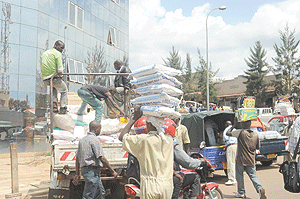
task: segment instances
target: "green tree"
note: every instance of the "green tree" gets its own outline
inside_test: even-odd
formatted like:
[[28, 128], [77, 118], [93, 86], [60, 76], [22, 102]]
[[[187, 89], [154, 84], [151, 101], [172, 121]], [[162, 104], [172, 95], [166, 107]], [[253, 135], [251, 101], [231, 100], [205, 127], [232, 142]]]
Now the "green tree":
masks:
[[275, 67], [272, 69], [277, 79], [273, 82], [275, 87], [276, 91], [283, 95], [287, 94], [291, 95], [291, 93], [298, 91], [298, 82], [295, 78], [300, 76], [299, 70], [300, 64], [300, 58], [295, 56], [298, 51], [298, 47], [299, 41], [296, 41], [294, 34], [295, 34], [295, 30], [291, 31], [287, 24], [284, 31], [279, 30], [281, 43], [279, 47], [275, 42], [274, 48], [276, 53], [276, 57], [272, 58], [275, 63]]
[[[85, 62], [87, 65], [86, 69], [88, 73], [104, 73], [106, 70], [108, 65], [106, 60], [104, 56], [105, 52], [103, 47], [95, 45], [95, 46], [90, 53], [90, 51], [87, 52], [87, 60], [85, 60]], [[101, 85], [105, 85], [106, 77], [105, 75], [99, 76], [89, 75], [85, 77], [88, 82], [88, 84]]]
[[177, 49], [176, 51], [174, 46], [172, 46], [172, 51], [168, 52], [170, 53], [170, 57], [169, 57], [165, 59], [167, 60], [163, 59], [164, 63], [165, 66], [177, 69], [178, 70], [182, 70], [181, 61], [181, 57], [180, 57]]
[[246, 94], [251, 96], [255, 96], [257, 105], [260, 106], [266, 99], [266, 90], [268, 86], [268, 85], [265, 80], [265, 77], [269, 71], [268, 72], [267, 66], [268, 68], [268, 64], [265, 57], [267, 52], [262, 46], [260, 41], [257, 41], [254, 47], [250, 49], [251, 54], [249, 58], [244, 60], [249, 68], [245, 71], [244, 70], [245, 75], [244, 76], [247, 80], [247, 81], [243, 83], [246, 84]]
[[[207, 96], [207, 67], [206, 62], [201, 54], [199, 47], [197, 50], [198, 51], [199, 65], [195, 68], [196, 72], [195, 76], [198, 80], [198, 88], [201, 93], [201, 100], [206, 102]], [[209, 77], [210, 81], [209, 82], [209, 93], [210, 101], [213, 102], [218, 102], [217, 94], [216, 91], [215, 87], [214, 87], [217, 82], [213, 80], [215, 76], [218, 72], [218, 70], [214, 72], [212, 71], [212, 67], [210, 64], [209, 71]]]
[[188, 93], [192, 91], [191, 84], [193, 83], [192, 80], [192, 74], [191, 57], [189, 53], [187, 53], [186, 57], [186, 61], [184, 69], [183, 67], [184, 74], [180, 79], [179, 77], [180, 81], [182, 81], [185, 83], [182, 85], [182, 89], [184, 93]]

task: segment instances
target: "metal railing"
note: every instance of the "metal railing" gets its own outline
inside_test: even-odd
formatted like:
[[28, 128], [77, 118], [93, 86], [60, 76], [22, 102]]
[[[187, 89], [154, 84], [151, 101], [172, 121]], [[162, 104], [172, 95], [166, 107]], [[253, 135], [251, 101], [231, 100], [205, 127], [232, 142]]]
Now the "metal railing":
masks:
[[[127, 76], [131, 74], [132, 73], [61, 73], [59, 74], [53, 75], [50, 79], [50, 136], [53, 132], [53, 128], [54, 130], [53, 123], [53, 78], [57, 77], [57, 75], [63, 76], [66, 75], [83, 75], [92, 76], [90, 75], [101, 76], [99, 75], [110, 76], [114, 75]], [[125, 96], [124, 98], [124, 108], [125, 106]], [[124, 88], [124, 97], [125, 95], [125, 86]]]

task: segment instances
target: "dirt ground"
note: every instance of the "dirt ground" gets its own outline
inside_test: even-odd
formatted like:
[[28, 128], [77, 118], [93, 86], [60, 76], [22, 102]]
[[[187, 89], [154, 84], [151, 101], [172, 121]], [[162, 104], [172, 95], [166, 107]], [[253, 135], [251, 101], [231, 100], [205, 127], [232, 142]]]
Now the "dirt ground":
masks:
[[[18, 167], [19, 173], [18, 177], [19, 181], [19, 192], [22, 193], [22, 199], [41, 199], [47, 198], [49, 188], [50, 176], [50, 169], [51, 161], [50, 156], [47, 156], [46, 153], [23, 153], [25, 154], [20, 153], [18, 156], [18, 161], [19, 165]], [[0, 154], [0, 190], [0, 199], [5, 199], [5, 194], [11, 193], [11, 169], [10, 158], [9, 154], [3, 154], [5, 155]]]

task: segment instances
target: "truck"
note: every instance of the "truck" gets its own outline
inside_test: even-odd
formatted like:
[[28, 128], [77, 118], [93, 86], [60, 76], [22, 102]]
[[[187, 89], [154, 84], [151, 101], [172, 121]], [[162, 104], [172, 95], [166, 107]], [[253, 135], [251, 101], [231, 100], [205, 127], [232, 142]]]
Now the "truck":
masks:
[[[182, 115], [181, 123], [187, 127], [189, 135], [191, 142], [190, 144], [191, 152], [199, 152], [204, 154], [209, 160], [214, 165], [215, 169], [224, 169], [226, 174], [227, 163], [226, 162], [226, 154], [225, 152], [226, 148], [222, 141], [223, 140], [219, 137], [219, 141], [217, 146], [206, 146], [201, 152], [199, 146], [203, 141], [207, 143], [208, 137], [206, 134], [204, 126], [207, 120], [213, 120], [217, 124], [218, 128], [218, 135], [222, 135], [225, 128], [225, 122], [229, 120], [233, 123], [235, 115], [235, 113], [227, 111], [205, 111], [186, 115]], [[278, 156], [288, 154], [288, 138], [284, 136], [275, 139], [261, 140], [261, 147], [259, 151], [257, 151], [256, 160], [261, 162], [264, 165], [270, 165], [276, 160]]]
[[[78, 142], [71, 143], [67, 142], [66, 143], [54, 144], [52, 135], [54, 127], [53, 116], [54, 116], [53, 112], [52, 93], [52, 89], [50, 89], [50, 103], [49, 136], [49, 141], [51, 144], [51, 158], [50, 181], [49, 193], [48, 198], [51, 199], [55, 198], [74, 199], [81, 199], [84, 188], [84, 179], [82, 178], [78, 181], [80, 182], [76, 187], [72, 182], [76, 170], [75, 166], [76, 158], [76, 153], [78, 146]], [[106, 192], [105, 197], [110, 199], [121, 198], [125, 198], [125, 190], [124, 186], [126, 181], [126, 173], [125, 173], [127, 166], [128, 153], [122, 149], [122, 143], [102, 143], [103, 153], [110, 164], [118, 174], [117, 178], [112, 177], [108, 169], [104, 168], [101, 168], [101, 179]], [[86, 73], [77, 74], [65, 73], [64, 75], [92, 75], [90, 74], [99, 75], [131, 75], [128, 73]], [[130, 116], [130, 98], [129, 94], [124, 96], [124, 108], [127, 115]], [[50, 87], [54, 87], [52, 81], [54, 76], [50, 79]]]
[[[50, 183], [49, 194], [49, 198], [60, 198], [81, 199], [84, 187], [84, 178], [80, 179], [80, 183], [77, 187], [71, 182], [75, 174], [76, 168], [75, 170], [76, 153], [78, 146], [77, 142], [76, 144], [71, 144], [53, 145], [51, 155], [51, 171], [50, 176], [51, 178]], [[101, 179], [104, 187], [106, 191], [106, 198], [124, 198], [125, 191], [122, 187], [124, 186], [126, 178], [125, 177], [125, 173], [127, 165], [127, 161], [128, 153], [123, 150], [121, 143], [103, 143], [102, 145], [105, 156], [111, 165], [118, 174], [118, 177], [115, 179], [110, 176], [110, 172], [105, 168], [101, 168]]]

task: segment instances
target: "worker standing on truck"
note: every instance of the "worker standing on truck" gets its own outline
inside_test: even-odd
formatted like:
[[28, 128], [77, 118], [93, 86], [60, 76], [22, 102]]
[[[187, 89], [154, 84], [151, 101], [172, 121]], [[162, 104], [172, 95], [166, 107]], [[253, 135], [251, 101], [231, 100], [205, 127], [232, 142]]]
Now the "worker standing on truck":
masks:
[[118, 140], [122, 141], [123, 149], [133, 155], [137, 158], [140, 165], [140, 174], [141, 182], [140, 186], [141, 192], [141, 199], [151, 198], [162, 199], [166, 199], [171, 198], [173, 190], [173, 142], [172, 137], [168, 136], [161, 135], [161, 133], [158, 133], [157, 124], [162, 124], [163, 127], [165, 121], [163, 118], [149, 117], [147, 119], [147, 130], [148, 134], [130, 135], [128, 134], [132, 126], [143, 114], [139, 106], [134, 106], [134, 117], [130, 120], [121, 133]]
[[227, 185], [231, 185], [236, 184], [236, 174], [235, 170], [236, 164], [235, 165], [236, 160], [237, 146], [237, 138], [235, 137], [231, 137], [226, 135], [227, 131], [232, 127], [231, 121], [226, 121], [225, 126], [226, 127], [223, 133], [223, 140], [226, 146], [226, 151], [227, 165], [228, 181], [224, 184]]
[[101, 123], [98, 121], [92, 121], [89, 125], [89, 130], [88, 134], [79, 141], [78, 148], [76, 155], [76, 174], [74, 177], [74, 184], [77, 185], [79, 178], [79, 167], [81, 171], [81, 175], [84, 177], [85, 185], [83, 194], [83, 198], [86, 199], [90, 198], [94, 199], [95, 198], [104, 199], [105, 194], [105, 190], [103, 186], [102, 182], [100, 178], [100, 167], [103, 167], [103, 163], [110, 171], [114, 178], [116, 178], [117, 174], [104, 156], [102, 146], [100, 140], [97, 136], [101, 133]]
[[242, 122], [242, 129], [237, 130], [233, 131], [234, 128], [238, 125], [238, 121], [236, 117], [235, 118], [234, 125], [227, 131], [226, 136], [233, 136], [237, 138], [238, 142], [237, 154], [236, 159], [236, 177], [238, 189], [238, 193], [234, 196], [237, 198], [246, 198], [244, 184], [244, 179], [243, 172], [246, 171], [260, 197], [260, 199], [266, 199], [265, 190], [262, 186], [256, 173], [255, 160], [255, 151], [260, 148], [260, 142], [259, 137], [256, 131], [250, 130], [251, 120], [246, 121]]
[[[123, 94], [128, 92], [128, 91], [131, 87], [131, 82], [130, 84], [131, 76], [121, 75], [117, 75], [115, 76], [114, 85], [117, 90], [117, 93], [123, 95]], [[120, 60], [116, 60], [114, 63], [114, 67], [118, 74], [119, 73], [131, 73], [131, 71], [128, 67], [124, 66], [122, 61]]]
[[67, 106], [66, 108], [67, 100], [67, 93], [68, 91], [67, 86], [60, 75], [59, 74], [63, 72], [62, 53], [65, 47], [64, 43], [62, 41], [58, 40], [57, 40], [53, 48], [44, 52], [41, 56], [42, 75], [42, 79], [45, 85], [50, 86], [50, 80], [52, 76], [56, 75], [53, 79], [53, 111], [54, 113], [58, 113], [57, 98], [57, 90], [59, 91], [61, 95], [60, 100], [60, 108], [59, 113], [62, 114], [66, 114], [67, 112]]
[[[88, 103], [95, 111], [95, 120], [101, 122], [103, 110], [103, 104], [100, 102], [104, 99], [107, 106], [112, 112], [116, 114], [117, 117], [121, 117], [121, 115], [125, 115], [125, 114], [121, 109], [114, 101], [111, 97], [116, 93], [116, 89], [114, 87], [110, 87], [109, 89], [105, 87], [96, 85], [85, 85], [78, 90], [78, 95], [83, 101], [77, 113], [77, 115], [83, 115], [85, 109]], [[120, 114], [115, 111], [111, 106], [110, 103], [120, 112]]]
[[186, 127], [180, 123], [181, 118], [180, 117], [173, 119], [173, 120], [177, 126], [176, 129], [175, 138], [178, 143], [181, 147], [183, 149], [184, 149], [187, 154], [190, 154], [189, 149], [190, 140], [189, 138], [188, 131]]

